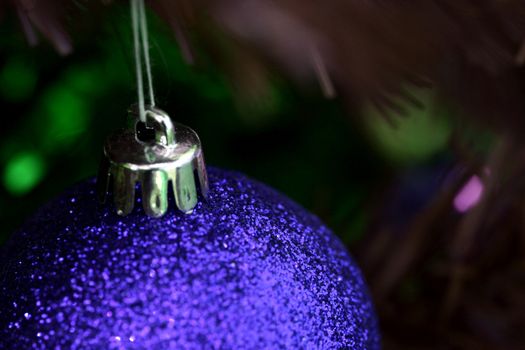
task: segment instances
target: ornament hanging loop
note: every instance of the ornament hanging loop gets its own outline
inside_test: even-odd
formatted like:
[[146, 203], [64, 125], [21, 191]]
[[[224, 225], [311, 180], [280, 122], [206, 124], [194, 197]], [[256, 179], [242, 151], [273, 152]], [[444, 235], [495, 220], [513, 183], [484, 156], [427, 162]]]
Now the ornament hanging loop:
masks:
[[[175, 131], [174, 125], [170, 117], [163, 111], [155, 107], [148, 106], [145, 112], [146, 121], [144, 123], [139, 120], [135, 120], [135, 130], [138, 141], [146, 142], [155, 142], [167, 146], [173, 146], [176, 144]], [[149, 140], [147, 136], [141, 136], [141, 132], [150, 135]]]

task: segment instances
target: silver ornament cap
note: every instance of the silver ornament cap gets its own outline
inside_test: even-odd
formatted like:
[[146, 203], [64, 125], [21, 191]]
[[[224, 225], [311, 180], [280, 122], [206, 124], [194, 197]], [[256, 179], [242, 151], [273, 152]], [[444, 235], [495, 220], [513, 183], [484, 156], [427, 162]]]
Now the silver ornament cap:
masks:
[[129, 128], [120, 130], [110, 135], [107, 139], [104, 146], [104, 157], [100, 167], [97, 182], [99, 201], [105, 203], [111, 187], [114, 203], [118, 214], [123, 216], [132, 212], [135, 202], [136, 186], [139, 182], [142, 195], [142, 205], [147, 215], [153, 217], [163, 216], [167, 212], [170, 183], [177, 208], [185, 213], [191, 213], [198, 202], [198, 192], [205, 199], [208, 189], [208, 181], [201, 143], [196, 133], [188, 127], [177, 123], [173, 123], [167, 113], [155, 107], [146, 107], [146, 122], [141, 122], [136, 108], [130, 109], [131, 123]]

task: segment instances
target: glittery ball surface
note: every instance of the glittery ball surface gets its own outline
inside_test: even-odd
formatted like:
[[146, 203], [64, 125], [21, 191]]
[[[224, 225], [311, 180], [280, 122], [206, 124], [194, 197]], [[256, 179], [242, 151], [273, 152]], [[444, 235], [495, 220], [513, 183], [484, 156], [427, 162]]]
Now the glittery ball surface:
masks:
[[379, 349], [379, 335], [373, 307], [360, 271], [336, 236], [314, 216], [279, 193], [240, 174], [210, 168], [210, 197], [187, 216], [176, 211], [172, 202], [168, 214], [159, 219], [147, 218], [138, 202], [132, 214], [123, 218], [116, 215], [112, 206], [101, 207], [95, 200], [95, 180], [83, 182], [43, 207], [11, 238], [2, 251], [0, 270], [0, 349]]

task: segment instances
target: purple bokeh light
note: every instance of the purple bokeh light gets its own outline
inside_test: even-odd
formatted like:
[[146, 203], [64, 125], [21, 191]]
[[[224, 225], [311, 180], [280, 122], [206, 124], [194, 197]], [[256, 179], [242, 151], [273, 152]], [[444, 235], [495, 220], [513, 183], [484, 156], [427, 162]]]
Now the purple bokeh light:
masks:
[[478, 176], [474, 175], [469, 180], [462, 188], [458, 193], [454, 199], [454, 206], [457, 211], [461, 213], [467, 212], [469, 210], [477, 204], [481, 198], [483, 191], [484, 187], [482, 181]]
[[317, 218], [274, 190], [241, 175], [211, 168], [209, 172], [211, 185], [209, 199], [198, 204], [193, 214], [170, 213], [160, 219], [148, 218], [140, 208], [125, 218], [117, 216], [112, 208], [99, 208], [94, 199], [95, 185], [93, 180], [82, 183], [42, 208], [10, 241], [3, 251], [0, 275], [0, 348], [23, 349], [379, 349], [379, 334], [372, 304], [359, 270], [339, 240]]

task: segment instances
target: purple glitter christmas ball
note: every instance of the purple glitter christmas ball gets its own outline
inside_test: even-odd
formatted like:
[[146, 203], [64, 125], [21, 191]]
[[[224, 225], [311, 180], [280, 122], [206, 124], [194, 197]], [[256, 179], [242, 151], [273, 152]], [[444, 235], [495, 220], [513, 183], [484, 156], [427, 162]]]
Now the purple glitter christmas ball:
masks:
[[0, 349], [324, 349], [379, 349], [379, 334], [373, 308], [360, 272], [339, 240], [317, 218], [274, 190], [241, 175], [211, 168], [209, 173], [210, 191], [208, 200], [198, 204], [193, 214], [175, 213], [171, 202], [169, 213], [159, 219], [148, 218], [138, 207], [127, 217], [117, 217], [112, 207], [101, 207], [95, 202], [95, 180], [84, 182], [42, 208], [10, 241], [4, 248], [1, 264], [0, 321]]

